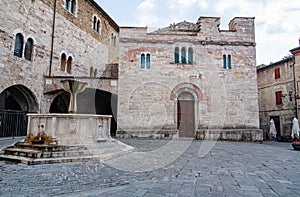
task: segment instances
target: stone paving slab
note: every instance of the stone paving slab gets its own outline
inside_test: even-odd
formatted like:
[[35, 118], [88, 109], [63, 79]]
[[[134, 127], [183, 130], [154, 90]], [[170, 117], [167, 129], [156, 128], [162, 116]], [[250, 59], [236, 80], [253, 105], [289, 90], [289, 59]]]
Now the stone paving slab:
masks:
[[[300, 196], [300, 152], [292, 150], [290, 144], [267, 143], [261, 144], [238, 142], [226, 142], [218, 141], [206, 155], [200, 157], [199, 150], [204, 143], [200, 141], [192, 141], [185, 152], [181, 153], [176, 159], [165, 165], [166, 161], [161, 161], [162, 167], [159, 162], [145, 159], [148, 166], [152, 161], [155, 166], [154, 170], [137, 172], [133, 168], [128, 171], [114, 168], [102, 162], [70, 163], [45, 165], [29, 166], [21, 164], [12, 164], [0, 161], [0, 196], [144, 196], [258, 196]], [[165, 140], [126, 140], [131, 146], [136, 145], [136, 152], [147, 152], [159, 154], [161, 148], [165, 155], [166, 146], [169, 142]], [[170, 155], [175, 155], [175, 149], [170, 151]], [[130, 153], [125, 161], [130, 160]], [[144, 163], [139, 159], [140, 164]]]

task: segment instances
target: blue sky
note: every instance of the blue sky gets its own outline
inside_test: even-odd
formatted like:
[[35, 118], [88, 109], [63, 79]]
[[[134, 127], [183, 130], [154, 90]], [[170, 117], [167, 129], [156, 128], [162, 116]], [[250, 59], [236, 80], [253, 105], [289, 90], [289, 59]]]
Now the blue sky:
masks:
[[196, 22], [199, 16], [212, 16], [221, 17], [221, 29], [228, 29], [228, 24], [231, 19], [237, 16], [242, 17], [255, 17], [256, 28], [257, 58], [257, 64], [267, 64], [281, 60], [285, 56], [289, 55], [289, 50], [299, 46], [300, 28], [300, 0], [294, 0], [213, 0], [136, 0], [95, 0], [114, 20], [120, 26], [146, 26], [156, 28], [161, 28], [169, 25], [169, 24], [183, 21]]

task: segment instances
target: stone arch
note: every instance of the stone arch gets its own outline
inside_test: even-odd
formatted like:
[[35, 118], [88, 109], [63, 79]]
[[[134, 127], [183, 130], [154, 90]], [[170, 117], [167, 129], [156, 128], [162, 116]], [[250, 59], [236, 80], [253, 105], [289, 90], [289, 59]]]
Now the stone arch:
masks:
[[[81, 93], [77, 95], [77, 105], [78, 109], [77, 113], [82, 114], [89, 114], [108, 115], [112, 115], [111, 124], [111, 136], [115, 136], [117, 127], [117, 95], [103, 90], [98, 89], [86, 88], [86, 90]], [[68, 113], [68, 109], [70, 100], [70, 94], [62, 90], [53, 100], [50, 107], [49, 112], [52, 113]]]
[[1, 92], [0, 97], [0, 109], [4, 109], [17, 110], [29, 112], [38, 112], [38, 103], [36, 97], [32, 91], [25, 86], [20, 84], [18, 85], [14, 85], [7, 88], [3, 91]]
[[[178, 130], [178, 133], [179, 137], [194, 137], [196, 132], [198, 116], [198, 104], [200, 99], [201, 101], [203, 97], [201, 90], [195, 85], [191, 83], [181, 83], [176, 86], [172, 91], [170, 97], [171, 100], [174, 100], [174, 112], [175, 110], [174, 117], [174, 121]], [[183, 117], [183, 114], [187, 114], [188, 113], [191, 115], [188, 117]], [[188, 121], [188, 123], [182, 123], [186, 121]], [[186, 126], [192, 126], [188, 128]]]
[[184, 92], [189, 92], [194, 96], [195, 100], [197, 100], [198, 101], [203, 99], [203, 96], [201, 90], [195, 85], [191, 83], [181, 83], [176, 86], [173, 89], [170, 95], [170, 100], [177, 100], [180, 94]]

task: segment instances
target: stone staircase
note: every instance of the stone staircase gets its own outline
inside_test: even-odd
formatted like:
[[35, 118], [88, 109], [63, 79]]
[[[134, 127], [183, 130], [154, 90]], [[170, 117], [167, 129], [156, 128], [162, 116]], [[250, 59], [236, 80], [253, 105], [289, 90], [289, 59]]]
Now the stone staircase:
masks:
[[107, 160], [130, 153], [133, 149], [132, 147], [125, 144], [117, 140], [113, 139], [109, 139], [109, 140], [91, 144], [79, 145], [55, 145], [35, 144], [31, 144], [22, 142], [18, 142], [11, 146], [3, 149], [0, 156], [0, 160], [12, 161], [29, 165], [58, 163], [75, 162], [102, 161]]

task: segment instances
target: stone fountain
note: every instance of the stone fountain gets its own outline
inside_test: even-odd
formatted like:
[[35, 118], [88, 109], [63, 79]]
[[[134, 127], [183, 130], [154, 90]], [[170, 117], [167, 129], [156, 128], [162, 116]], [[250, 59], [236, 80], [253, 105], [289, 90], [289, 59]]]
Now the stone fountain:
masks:
[[111, 138], [110, 133], [110, 124], [112, 115], [77, 114], [77, 95], [85, 90], [89, 83], [79, 81], [71, 79], [61, 81], [62, 88], [70, 94], [70, 100], [68, 114], [28, 114], [28, 119], [27, 138], [22, 142], [17, 142], [14, 146], [4, 149], [4, 155], [0, 155], [0, 159], [12, 160], [28, 164], [38, 164], [64, 162], [81, 161], [88, 161], [96, 159], [102, 160], [112, 158], [119, 154], [121, 155], [125, 152], [131, 151], [133, 148], [116, 140]]

